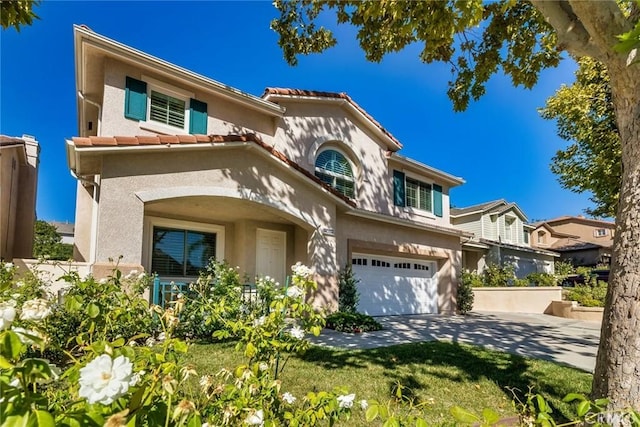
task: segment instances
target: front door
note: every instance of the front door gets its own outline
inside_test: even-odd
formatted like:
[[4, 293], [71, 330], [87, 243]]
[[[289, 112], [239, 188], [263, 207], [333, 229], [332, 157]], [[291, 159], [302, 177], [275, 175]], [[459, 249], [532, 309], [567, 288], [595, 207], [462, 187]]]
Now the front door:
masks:
[[269, 276], [284, 285], [285, 281], [286, 257], [286, 232], [261, 229], [257, 229], [257, 233], [256, 238], [257, 242], [256, 253], [256, 275], [264, 277]]

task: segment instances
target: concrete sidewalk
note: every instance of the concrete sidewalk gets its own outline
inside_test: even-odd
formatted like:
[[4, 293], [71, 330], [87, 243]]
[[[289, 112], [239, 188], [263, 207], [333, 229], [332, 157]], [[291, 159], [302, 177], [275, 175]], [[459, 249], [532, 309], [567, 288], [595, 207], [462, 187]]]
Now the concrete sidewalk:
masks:
[[540, 314], [473, 312], [465, 316], [427, 315], [395, 316], [379, 317], [375, 318], [385, 327], [382, 331], [352, 334], [343, 333], [325, 329], [319, 337], [313, 337], [310, 342], [320, 345], [348, 349], [366, 349], [406, 343], [439, 340], [472, 344], [528, 357], [548, 360], [575, 367], [593, 373], [600, 334], [600, 323], [574, 320]]

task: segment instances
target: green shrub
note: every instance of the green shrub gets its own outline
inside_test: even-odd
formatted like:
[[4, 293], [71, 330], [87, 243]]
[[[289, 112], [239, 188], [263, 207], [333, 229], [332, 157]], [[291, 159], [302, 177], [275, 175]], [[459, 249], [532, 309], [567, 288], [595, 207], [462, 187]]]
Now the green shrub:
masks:
[[548, 273], [543, 273], [535, 272], [530, 274], [526, 276], [527, 281], [537, 286], [557, 286], [557, 279], [555, 275]]
[[461, 278], [459, 285], [458, 285], [456, 301], [458, 310], [460, 314], [465, 314], [472, 310], [474, 301], [473, 287], [478, 287], [482, 286], [482, 280], [480, 276], [474, 272], [462, 271]]
[[556, 261], [554, 267], [555, 275], [561, 277], [565, 277], [569, 275], [574, 273], [574, 266], [568, 261]]
[[[214, 317], [206, 307], [211, 304], [216, 304], [223, 301], [226, 308], [225, 315], [227, 319], [236, 319], [243, 308], [243, 288], [238, 271], [230, 266], [225, 262], [211, 260], [205, 270], [201, 272], [199, 279], [194, 283], [190, 285], [189, 290], [183, 294], [184, 306], [180, 316], [180, 322], [175, 332], [178, 337], [211, 341], [214, 332], [223, 327], [223, 319]], [[255, 292], [246, 299], [251, 297], [258, 298]]]
[[512, 285], [512, 281], [516, 279], [513, 266], [509, 264], [502, 266], [495, 264], [489, 264], [485, 269], [483, 273], [483, 283], [485, 287], [503, 287]]
[[357, 283], [360, 281], [355, 277], [350, 264], [347, 264], [344, 269], [340, 272], [339, 279], [339, 311], [342, 312], [356, 313], [359, 300], [359, 296], [357, 288]]
[[511, 281], [511, 285], [514, 287], [527, 287], [531, 285], [531, 284], [530, 280], [526, 278], [521, 278], [523, 279], [514, 279]]
[[380, 323], [370, 316], [362, 313], [342, 312], [337, 312], [330, 315], [326, 319], [326, 326], [327, 328], [342, 332], [364, 332], [381, 330], [383, 329]]
[[607, 282], [598, 281], [596, 285], [594, 286], [588, 284], [580, 285], [570, 289], [566, 292], [565, 297], [567, 300], [576, 301], [581, 305], [587, 307], [604, 307], [607, 290]]

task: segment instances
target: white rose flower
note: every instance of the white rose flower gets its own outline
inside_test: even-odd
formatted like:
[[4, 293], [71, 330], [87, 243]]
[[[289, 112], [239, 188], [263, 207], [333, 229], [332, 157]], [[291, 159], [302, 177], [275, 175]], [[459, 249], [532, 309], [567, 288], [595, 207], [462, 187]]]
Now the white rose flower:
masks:
[[98, 283], [100, 284], [104, 284], [103, 285], [108, 283], [108, 278], [101, 278]]
[[266, 320], [266, 316], [262, 316], [256, 319], [254, 319], [253, 323], [254, 327], [263, 326]]
[[6, 263], [5, 262], [4, 267], [7, 271], [8, 270], [12, 268], [13, 268], [14, 264], [10, 262]]
[[126, 393], [135, 380], [133, 373], [132, 364], [129, 359], [124, 356], [119, 356], [112, 360], [110, 356], [105, 354], [98, 357], [84, 367], [80, 369], [80, 385], [79, 396], [87, 399], [90, 404], [97, 403], [108, 405]]
[[254, 412], [253, 414], [246, 418], [245, 423], [249, 425], [254, 425], [263, 426], [264, 424], [264, 414], [262, 409], [259, 410]]
[[360, 406], [362, 410], [366, 410], [368, 407], [369, 406], [367, 400], [362, 399], [362, 400], [359, 401]]
[[292, 286], [287, 289], [286, 293], [288, 297], [294, 298], [298, 298], [304, 295], [304, 292], [300, 287], [296, 286]]
[[48, 301], [44, 299], [38, 298], [36, 299], [28, 300], [23, 304], [20, 318], [24, 320], [35, 320], [37, 321], [42, 320], [51, 314], [51, 309], [49, 308]]
[[340, 408], [352, 408], [355, 397], [355, 394], [351, 394], [347, 395], [341, 395], [337, 397], [337, 399]]
[[265, 362], [260, 362], [259, 366], [259, 370], [262, 372], [267, 371], [269, 369], [269, 365]]
[[0, 303], [0, 330], [4, 330], [9, 328], [14, 320], [16, 315], [15, 305], [15, 301], [9, 300], [11, 301]]
[[297, 400], [295, 396], [288, 392], [285, 392], [282, 397], [283, 401], [284, 401], [289, 404], [292, 404]]
[[142, 280], [142, 279], [146, 278], [146, 273], [144, 272], [140, 273], [138, 276], [138, 280]]
[[289, 332], [289, 334], [293, 337], [297, 339], [303, 339], [305, 335], [305, 333], [303, 329], [298, 326], [294, 326]]
[[158, 341], [164, 341], [166, 338], [166, 336], [165, 332], [161, 332], [158, 336]]

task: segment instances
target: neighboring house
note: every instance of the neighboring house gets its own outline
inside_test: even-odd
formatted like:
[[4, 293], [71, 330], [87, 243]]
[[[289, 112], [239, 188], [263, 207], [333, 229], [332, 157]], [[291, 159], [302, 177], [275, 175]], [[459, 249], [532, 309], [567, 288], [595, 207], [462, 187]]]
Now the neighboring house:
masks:
[[561, 259], [569, 261], [576, 266], [584, 266], [609, 265], [611, 261], [615, 225], [613, 222], [586, 218], [582, 216], [564, 216], [554, 219], [532, 223], [531, 240], [532, 246], [539, 248], [550, 249], [561, 254]]
[[508, 263], [513, 265], [517, 277], [521, 278], [533, 272], [554, 273], [554, 259], [560, 255], [549, 250], [531, 247], [529, 238], [532, 227], [526, 223], [528, 219], [517, 204], [508, 202], [504, 200], [497, 200], [463, 208], [451, 208], [451, 222], [455, 227], [474, 234], [474, 238], [463, 243], [463, 268], [482, 273], [488, 264], [495, 264], [504, 265]]
[[86, 27], [74, 27], [79, 136], [67, 140], [68, 166], [78, 180], [75, 232], [75, 257], [93, 264], [93, 272], [104, 271], [110, 260], [122, 256], [121, 265], [140, 265], [163, 280], [188, 281], [194, 279], [210, 257], [224, 259], [250, 276], [266, 274], [284, 283], [290, 266], [299, 260], [313, 267], [319, 286], [316, 304], [337, 308], [337, 272], [349, 263], [360, 280], [360, 309], [371, 314], [454, 313], [457, 278], [461, 265], [461, 241], [471, 235], [451, 226], [449, 215], [449, 189], [462, 184], [464, 180], [397, 154], [402, 144], [346, 94], [288, 89], [268, 88], [260, 98], [250, 95], [94, 33]]
[[39, 160], [39, 143], [31, 136], [27, 135], [17, 138], [0, 135], [0, 258], [10, 262], [14, 258], [30, 258], [32, 255], [34, 227], [36, 215], [35, 211]]
[[58, 233], [62, 238], [61, 243], [65, 244], [69, 244], [73, 245], [74, 241], [74, 223], [55, 221], [49, 221], [49, 224], [53, 225], [56, 229]]

